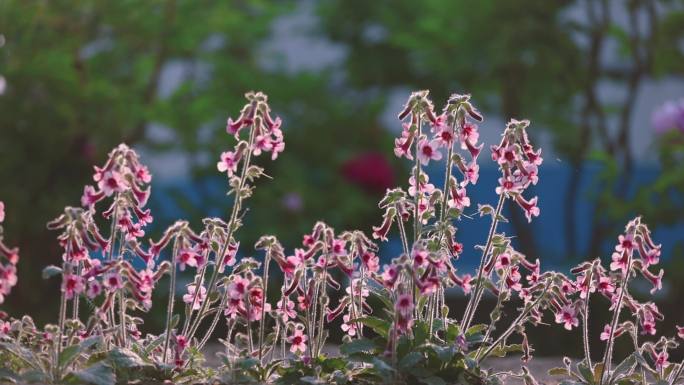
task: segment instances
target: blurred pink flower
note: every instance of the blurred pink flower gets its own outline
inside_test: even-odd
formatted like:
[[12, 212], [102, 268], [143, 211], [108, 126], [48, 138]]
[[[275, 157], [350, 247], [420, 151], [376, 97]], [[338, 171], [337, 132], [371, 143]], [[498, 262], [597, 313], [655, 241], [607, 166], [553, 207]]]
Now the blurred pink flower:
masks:
[[680, 98], [679, 100], [672, 100], [665, 103], [653, 112], [651, 121], [654, 129], [656, 132], [661, 134], [671, 130], [677, 130], [684, 133], [684, 98]]
[[387, 159], [380, 153], [371, 152], [360, 154], [348, 160], [342, 165], [341, 170], [342, 175], [350, 182], [359, 186], [370, 192], [381, 193], [392, 187], [395, 183], [394, 178], [393, 171]]

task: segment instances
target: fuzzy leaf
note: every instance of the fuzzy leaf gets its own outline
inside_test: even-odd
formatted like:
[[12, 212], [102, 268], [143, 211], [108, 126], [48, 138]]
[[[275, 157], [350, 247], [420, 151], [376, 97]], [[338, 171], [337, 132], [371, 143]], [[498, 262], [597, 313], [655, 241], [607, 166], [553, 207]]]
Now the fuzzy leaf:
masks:
[[52, 265], [48, 265], [50, 266], [45, 267], [42, 272], [42, 278], [44, 279], [48, 279], [56, 275], [58, 275], [62, 273], [62, 269], [60, 267]]
[[72, 383], [76, 383], [79, 381], [94, 385], [115, 385], [115, 377], [112, 368], [106, 363], [101, 361], [83, 370], [71, 373], [68, 377], [68, 382]]
[[429, 385], [447, 385], [447, 384], [442, 378], [435, 376], [431, 376], [429, 377], [421, 378], [418, 380], [422, 383]]
[[565, 368], [560, 367], [557, 367], [550, 369], [547, 371], [548, 375], [555, 376], [568, 376], [570, 375], [567, 369]]
[[385, 338], [388, 338], [390, 326], [391, 326], [390, 322], [384, 320], [377, 317], [369, 316], [365, 316], [367, 317], [358, 318], [354, 320], [350, 321], [350, 323], [359, 322], [366, 326], [367, 326], [380, 335]]
[[424, 357], [421, 353], [415, 351], [407, 354], [399, 361], [398, 366], [401, 370], [406, 370], [410, 369], [421, 361], [422, 361]]
[[351, 354], [369, 351], [373, 351], [375, 348], [375, 344], [373, 341], [363, 338], [359, 339], [343, 344], [340, 348], [340, 352], [345, 355], [349, 355]]
[[62, 351], [59, 357], [59, 366], [63, 368], [70, 365], [78, 356], [78, 355], [101, 341], [101, 336], [94, 336], [86, 339], [77, 344], [69, 346]]
[[117, 347], [110, 351], [108, 355], [109, 360], [114, 367], [129, 368], [141, 367], [146, 366], [150, 366], [144, 360], [130, 349], [122, 348]]

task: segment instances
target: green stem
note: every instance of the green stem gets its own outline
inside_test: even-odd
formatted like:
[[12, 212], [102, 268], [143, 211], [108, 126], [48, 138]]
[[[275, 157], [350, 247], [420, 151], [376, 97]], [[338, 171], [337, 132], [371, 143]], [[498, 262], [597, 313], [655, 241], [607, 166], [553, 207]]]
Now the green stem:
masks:
[[263, 357], [263, 341], [264, 337], [265, 315], [265, 307], [267, 299], [267, 292], [269, 273], [269, 267], [271, 256], [270, 246], [265, 255], [264, 270], [262, 279], [263, 293], [263, 302], [261, 308], [260, 320], [259, 339], [259, 362], [263, 365], [262, 359]]
[[[170, 342], [171, 332], [171, 324], [175, 299], [176, 283], [176, 273], [177, 269], [176, 265], [176, 261], [178, 249], [178, 234], [174, 240], [173, 250], [171, 257], [171, 273], [169, 289], [169, 297], [167, 307], [165, 340], [164, 344], [163, 357], [162, 361], [166, 365]], [[200, 287], [195, 287], [196, 291], [200, 291]]]
[[505, 199], [505, 194], [502, 193], [499, 198], [487, 239], [486, 245], [483, 251], [479, 267], [475, 289], [466, 308], [462, 324], [464, 325], [462, 329], [463, 331], [467, 330], [471, 322], [481, 298], [484, 287], [483, 279], [484, 273], [484, 268], [487, 262], [489, 254], [491, 250], [494, 237]]
[[421, 201], [422, 195], [419, 186], [420, 185], [421, 167], [420, 160], [418, 155], [420, 150], [419, 145], [421, 139], [422, 131], [422, 121], [420, 115], [417, 120], [417, 130], [415, 152], [415, 166], [414, 175], [416, 191], [415, 195], [414, 220], [414, 245], [420, 237], [421, 225], [421, 220], [419, 216], [420, 211], [419, 208]]
[[[235, 196], [232, 211], [228, 225], [228, 231], [226, 239], [217, 258], [217, 263], [213, 270], [212, 274], [208, 283], [206, 298], [210, 298], [214, 291], [220, 267], [223, 266], [226, 251], [235, 230], [235, 225], [242, 201], [242, 192], [246, 179], [247, 171], [250, 165], [255, 132], [255, 127], [252, 123], [245, 161], [242, 168], [238, 186], [235, 190]], [[190, 332], [187, 337], [189, 341], [197, 331], [208, 305], [209, 301], [204, 301], [197, 314], [197, 317], [190, 328]], [[219, 309], [214, 318], [219, 318], [223, 309]]]
[[625, 292], [627, 291], [627, 286], [631, 269], [632, 259], [631, 253], [628, 257], [626, 272], [623, 272], [624, 276], [621, 283], [620, 292], [611, 323], [611, 328], [603, 359], [603, 371], [598, 385], [603, 385], [606, 378], [606, 374], [610, 372], [611, 366], [615, 331], [620, 315]]

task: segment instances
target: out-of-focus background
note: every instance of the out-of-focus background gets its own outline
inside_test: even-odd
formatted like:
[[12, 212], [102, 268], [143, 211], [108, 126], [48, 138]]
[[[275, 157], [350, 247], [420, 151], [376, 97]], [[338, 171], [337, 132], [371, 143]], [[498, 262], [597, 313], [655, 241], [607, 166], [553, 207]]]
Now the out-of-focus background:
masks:
[[[177, 218], [188, 218], [196, 228], [203, 216], [225, 216], [231, 202], [225, 195], [225, 179], [215, 170], [219, 153], [233, 143], [224, 130], [227, 116], [236, 116], [247, 90], [261, 90], [269, 94], [273, 110], [284, 119], [286, 150], [278, 161], [262, 163], [274, 180], [260, 180], [239, 236], [248, 247], [263, 233], [275, 233], [290, 251], [317, 220], [323, 219], [338, 229], [369, 229], [381, 221], [377, 202], [387, 187], [406, 183], [410, 165], [393, 157], [392, 141], [401, 128], [395, 116], [412, 90], [427, 88], [439, 109], [451, 92], [469, 93], [486, 117], [480, 128], [482, 142], [493, 145], [509, 117], [532, 119], [531, 137], [543, 147], [545, 160], [535, 192], [539, 196], [542, 215], [530, 226], [517, 210], [506, 211], [511, 220], [503, 230], [516, 237], [516, 246], [528, 255], [541, 258], [544, 267], [564, 269], [586, 258], [606, 257], [625, 222], [640, 213], [664, 246], [665, 284], [655, 299], [669, 317], [660, 329], [670, 335], [673, 324], [684, 322], [680, 300], [684, 294], [684, 4], [682, 0], [526, 0], [504, 1], [429, 0], [247, 1], [42, 1], [0, 0], [0, 198], [7, 206], [6, 241], [20, 246], [19, 282], [3, 307], [13, 315], [29, 312], [41, 322], [55, 322], [58, 282], [40, 280], [42, 266], [59, 263], [60, 255], [54, 235], [44, 225], [67, 205], [78, 205], [84, 184], [91, 184], [92, 165], [102, 165], [109, 150], [122, 141], [137, 148], [154, 175], [151, 205], [155, 221], [147, 233], [155, 237]], [[467, 270], [478, 258], [472, 246], [485, 241], [487, 221], [475, 219], [459, 223], [459, 238], [466, 244], [462, 267]], [[486, 155], [481, 157], [481, 179], [472, 193], [473, 202], [493, 203], [497, 171]], [[556, 346], [546, 347], [542, 354], [566, 354], [579, 336], [559, 332]], [[390, 242], [382, 255], [388, 260], [398, 248]]]

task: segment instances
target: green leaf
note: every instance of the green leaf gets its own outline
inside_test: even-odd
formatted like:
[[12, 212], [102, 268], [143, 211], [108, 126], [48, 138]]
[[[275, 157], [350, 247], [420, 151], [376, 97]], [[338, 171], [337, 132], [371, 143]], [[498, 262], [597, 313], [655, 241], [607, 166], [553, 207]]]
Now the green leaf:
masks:
[[375, 350], [375, 344], [373, 341], [363, 338], [359, 339], [343, 344], [340, 348], [340, 352], [345, 355], [349, 355], [351, 354]]
[[407, 354], [399, 361], [398, 366], [401, 370], [406, 370], [411, 368], [424, 359], [424, 355], [419, 352], [414, 351]]
[[629, 375], [633, 370], [636, 365], [636, 358], [633, 353], [627, 357], [619, 364], [616, 366], [611, 375], [611, 380], [610, 382], [618, 380], [623, 377]]
[[567, 368], [560, 367], [556, 367], [551, 369], [550, 369], [547, 371], [548, 375], [555, 376], [569, 376], [570, 374]]
[[115, 385], [115, 377], [112, 368], [106, 363], [101, 361], [81, 371], [73, 372], [66, 377], [73, 383], [73, 378], [89, 384], [98, 385]]
[[59, 366], [62, 368], [69, 366], [78, 356], [80, 354], [94, 345], [101, 341], [101, 336], [92, 336], [74, 345], [70, 345], [62, 351], [59, 357]]
[[56, 275], [58, 275], [62, 273], [62, 269], [60, 267], [52, 265], [48, 265], [50, 266], [45, 267], [42, 272], [42, 278], [44, 279], [48, 279]]
[[388, 338], [389, 332], [391, 325], [389, 321], [384, 320], [377, 317], [370, 316], [362, 317], [349, 322], [359, 322], [366, 326], [370, 328], [378, 334], [385, 338]]
[[114, 367], [119, 368], [134, 368], [138, 367], [151, 366], [151, 365], [147, 363], [137, 354], [131, 350], [126, 348], [121, 348], [117, 347], [110, 351], [107, 357]]
[[479, 324], [471, 326], [466, 332], [465, 335], [467, 337], [480, 333], [486, 329], [488, 325], [484, 324]]
[[447, 385], [447, 384], [442, 378], [435, 376], [429, 376], [431, 377], [421, 378], [419, 380], [420, 382], [429, 385]]

